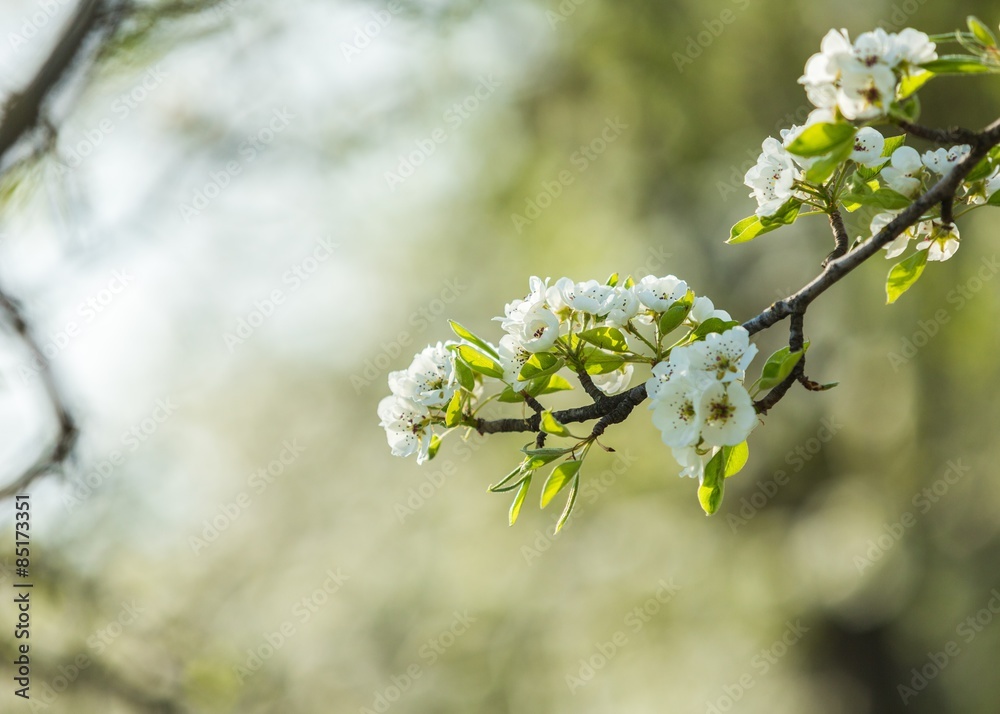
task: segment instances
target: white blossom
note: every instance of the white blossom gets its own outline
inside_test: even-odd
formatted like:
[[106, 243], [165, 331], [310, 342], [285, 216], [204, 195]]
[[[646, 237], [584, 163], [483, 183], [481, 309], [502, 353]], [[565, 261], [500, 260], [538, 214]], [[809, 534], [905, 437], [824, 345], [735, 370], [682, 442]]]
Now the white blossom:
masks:
[[882, 154], [885, 141], [883, 135], [875, 129], [870, 127], [863, 127], [857, 133], [854, 140], [854, 147], [850, 157], [854, 161], [870, 168], [877, 166], [885, 160]]
[[925, 166], [939, 175], [943, 175], [949, 172], [969, 154], [970, 150], [970, 145], [958, 145], [948, 149], [942, 148], [932, 151], [928, 151], [923, 154], [922, 159]]
[[661, 432], [661, 437], [665, 445], [673, 447], [693, 446], [697, 444], [701, 435], [703, 419], [700, 413], [703, 392], [695, 381], [684, 375], [677, 374], [656, 389], [656, 398], [652, 399], [649, 406], [653, 413], [652, 418], [653, 423]]
[[911, 197], [918, 191], [921, 185], [921, 175], [923, 168], [923, 163], [918, 152], [911, 147], [901, 146], [894, 151], [891, 157], [890, 165], [882, 170], [881, 176], [889, 187], [901, 194]]
[[508, 334], [501, 337], [497, 350], [504, 373], [504, 382], [513, 385], [517, 383], [520, 372], [527, 360], [531, 357], [531, 353], [524, 349], [514, 336]]
[[605, 303], [602, 313], [607, 313], [606, 322], [610, 325], [617, 327], [622, 327], [639, 313], [640, 302], [631, 288], [616, 286], [611, 289]]
[[672, 456], [683, 469], [679, 475], [683, 477], [698, 478], [700, 482], [703, 479], [705, 467], [712, 454], [710, 453], [702, 453], [694, 446], [688, 447], [672, 448]]
[[842, 72], [838, 97], [838, 106], [844, 117], [850, 120], [865, 120], [877, 118], [884, 115], [894, 98], [897, 79], [892, 70], [884, 64], [867, 65], [855, 60], [842, 65]]
[[612, 287], [598, 283], [595, 279], [575, 284], [573, 296], [570, 303], [572, 309], [594, 315], [603, 314], [612, 291]]
[[756, 164], [746, 172], [744, 183], [753, 190], [751, 194], [758, 202], [757, 215], [761, 217], [773, 216], [784, 203], [794, 195], [793, 183], [801, 177], [801, 170], [792, 157], [779, 140], [769, 136], [762, 144], [762, 152]]
[[660, 313], [666, 312], [674, 303], [686, 295], [688, 288], [686, 282], [672, 275], [661, 277], [649, 275], [642, 278], [634, 287], [635, 295], [643, 306], [655, 312]]
[[744, 386], [737, 382], [724, 383], [718, 382], [711, 384], [703, 391], [698, 411], [704, 421], [701, 432], [704, 443], [714, 446], [733, 446], [744, 442], [758, 421], [752, 400]]
[[427, 408], [397, 395], [390, 395], [381, 400], [377, 409], [381, 427], [385, 429], [388, 443], [394, 456], [407, 457], [416, 453], [418, 465], [428, 460], [431, 435]]
[[634, 370], [633, 364], [627, 363], [620, 368], [611, 372], [590, 376], [593, 382], [604, 394], [609, 395], [620, 393], [630, 385]]
[[407, 370], [389, 372], [388, 381], [390, 391], [395, 395], [404, 398], [416, 404], [431, 407], [447, 405], [457, 387], [453, 353], [446, 348], [449, 343], [438, 343], [425, 348], [415, 356]]
[[916, 245], [918, 250], [928, 249], [927, 260], [941, 262], [946, 261], [958, 251], [960, 238], [958, 228], [953, 223], [946, 226], [938, 221], [926, 221], [920, 224], [923, 228], [922, 234], [923, 240]]
[[687, 319], [693, 326], [697, 326], [711, 318], [718, 318], [724, 321], [729, 321], [732, 319], [730, 315], [727, 311], [715, 308], [711, 299], [705, 296], [700, 296], [695, 299], [691, 310], [688, 315]]
[[691, 372], [701, 374], [722, 382], [730, 382], [743, 379], [745, 371], [757, 352], [757, 346], [749, 343], [749, 332], [741, 326], [736, 326], [723, 333], [712, 333], [707, 335], [704, 340], [693, 343], [684, 353], [685, 367]]

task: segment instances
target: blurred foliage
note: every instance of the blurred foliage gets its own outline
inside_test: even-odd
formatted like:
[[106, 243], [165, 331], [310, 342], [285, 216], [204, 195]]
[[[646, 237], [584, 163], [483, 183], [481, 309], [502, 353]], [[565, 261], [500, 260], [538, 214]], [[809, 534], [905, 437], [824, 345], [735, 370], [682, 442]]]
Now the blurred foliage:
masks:
[[[87, 442], [77, 469], [89, 475], [160, 396], [173, 395], [181, 407], [72, 509], [63, 500], [80, 481], [49, 479], [34, 492], [33, 694], [63, 687], [46, 711], [69, 712], [641, 712], [995, 712], [1000, 625], [993, 623], [967, 641], [957, 628], [989, 603], [1000, 557], [1000, 489], [989, 470], [1000, 458], [993, 433], [1000, 411], [990, 392], [1000, 375], [992, 220], [976, 214], [962, 225], [963, 248], [890, 308], [883, 305], [887, 264], [873, 260], [815, 304], [806, 323], [811, 378], [841, 385], [823, 394], [792, 393], [751, 437], [751, 459], [714, 518], [705, 518], [642, 410], [605, 436], [617, 453], [594, 456], [583, 470], [578, 510], [558, 537], [550, 536], [557, 514], [526, 508], [514, 529], [505, 527], [509, 499], [484, 492], [513, 466], [518, 435], [449, 444], [424, 467], [390, 458], [374, 414], [388, 369], [400, 369], [423, 343], [447, 338], [449, 316], [483, 335], [497, 334], [491, 318], [536, 275], [602, 279], [612, 272], [676, 273], [737, 317], [748, 317], [813, 277], [832, 244], [825, 223], [813, 218], [744, 246], [724, 245], [731, 224], [754, 210], [741, 179], [764, 137], [804, 116], [809, 106], [795, 79], [829, 27], [953, 30], [971, 13], [1000, 22], [994, 5], [849, 0], [834, 4], [748, 0], [648, 2], [409, 2], [356, 5], [299, 0], [289, 4], [225, 2], [161, 31], [142, 26], [113, 54], [61, 128], [58, 160], [156, 60], [168, 67], [169, 82], [118, 124], [79, 171], [33, 179], [31, 200], [4, 203], [2, 272], [25, 295], [45, 330], [56, 331], [114, 267], [130, 266], [140, 278], [54, 366], [76, 395]], [[981, 126], [1000, 114], [1000, 84], [988, 78], [938, 82], [923, 92], [925, 124]], [[190, 224], [176, 210], [230, 161], [243, 161], [241, 175]], [[278, 287], [289, 299], [235, 352], [220, 337]], [[388, 190], [383, 174], [439, 127], [449, 136], [396, 191]], [[333, 235], [336, 255], [294, 293], [282, 274], [308, 256], [320, 235]], [[951, 640], [961, 652], [905, 706], [897, 689]], [[239, 151], [284, 104], [297, 118], [250, 162]], [[456, 126], [444, 113], [491, 73], [501, 86]], [[30, 711], [10, 696], [13, 641], [5, 624], [0, 640], [4, 711]], [[564, 170], [574, 179], [519, 231], [514, 223]], [[593, 160], [578, 157], [610, 121], [626, 126]], [[372, 21], [380, 24], [363, 54], [347, 58], [341, 47]], [[297, 439], [306, 449], [288, 465], [277, 460], [284, 441]], [[757, 340], [764, 355], [782, 344], [781, 327]], [[857, 564], [880, 539], [886, 546], [870, 567]], [[954, 485], [941, 480], [956, 461], [967, 471]], [[119, 618], [132, 601], [143, 611], [126, 625]], [[894, 537], [905, 511], [916, 520]], [[0, 622], [14, 621], [6, 595]], [[947, 486], [935, 503], [919, 496]]]

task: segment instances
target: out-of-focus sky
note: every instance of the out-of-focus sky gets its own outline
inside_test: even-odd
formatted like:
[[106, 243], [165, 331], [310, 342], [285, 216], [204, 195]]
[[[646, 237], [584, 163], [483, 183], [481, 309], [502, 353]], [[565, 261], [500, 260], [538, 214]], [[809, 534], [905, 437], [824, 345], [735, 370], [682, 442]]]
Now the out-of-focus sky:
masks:
[[[994, 712], [999, 691], [993, 681], [1000, 631], [988, 608], [1000, 608], [1000, 489], [994, 476], [997, 366], [996, 218], [982, 210], [962, 223], [963, 249], [891, 308], [883, 305], [886, 264], [876, 258], [825, 296], [809, 313], [810, 376], [842, 384], [826, 394], [792, 393], [752, 436], [750, 465], [731, 485], [720, 514], [706, 519], [642, 408], [606, 437], [618, 451], [589, 461], [578, 513], [559, 537], [550, 536], [556, 514], [526, 506], [516, 528], [506, 526], [508, 500], [485, 489], [511, 468], [523, 439], [515, 435], [450, 443], [427, 465], [390, 457], [375, 412], [389, 370], [403, 368], [423, 344], [449, 338], [448, 317], [496, 340], [503, 303], [524, 294], [529, 275], [602, 279], [613, 272], [676, 274], [743, 319], [812, 278], [831, 245], [825, 224], [815, 218], [743, 246], [725, 246], [729, 226], [754, 210], [741, 179], [764, 137], [805, 116], [809, 104], [795, 79], [829, 27], [954, 30], [974, 11], [995, 28], [1000, 17], [989, 3], [717, 1], [259, 2], [244, 0], [166, 23], [61, 90], [51, 112], [58, 145], [31, 169], [6, 176], [0, 208], [0, 285], [23, 301], [83, 430], [68, 472], [33, 484], [33, 693], [39, 710], [55, 712], [703, 712]], [[13, 478], [54, 432], [40, 386], [16, 341], [5, 333], [0, 351], [0, 479]], [[9, 95], [30, 77], [72, 9], [72, 3], [11, 0], [0, 7], [0, 91]], [[982, 126], [1000, 112], [997, 80], [976, 78], [929, 86], [923, 100], [926, 124]], [[34, 711], [12, 696], [12, 505], [1, 505], [0, 711]], [[906, 702], [897, 688], [951, 643], [959, 653]], [[538, 216], [519, 221], [563, 170], [575, 178]], [[605, 149], [584, 161], [578, 152], [607, 130]], [[757, 341], [765, 355], [784, 338], [776, 329]], [[900, 362], [906, 341], [927, 343]]]

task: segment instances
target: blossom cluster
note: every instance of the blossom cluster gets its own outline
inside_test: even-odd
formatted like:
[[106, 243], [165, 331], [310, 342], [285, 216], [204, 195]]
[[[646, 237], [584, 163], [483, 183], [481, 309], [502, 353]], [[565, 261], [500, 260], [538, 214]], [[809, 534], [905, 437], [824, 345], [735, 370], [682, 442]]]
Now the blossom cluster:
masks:
[[[527, 295], [506, 304], [502, 315], [496, 318], [505, 333], [496, 346], [453, 324], [461, 340], [432, 344], [417, 354], [407, 369], [390, 373], [388, 381], [392, 394], [381, 401], [377, 410], [394, 456], [416, 455], [419, 464], [432, 457], [440, 437], [433, 432], [435, 427], [456, 425], [447, 418], [454, 402], [471, 415], [482, 400], [485, 377], [495, 378], [502, 401], [518, 401], [528, 389], [535, 396], [572, 387], [555, 373], [563, 368], [590, 382], [606, 395], [614, 395], [630, 387], [636, 365], [648, 365], [653, 373], [645, 384], [654, 424], [684, 470], [682, 475], [701, 476], [714, 449], [743, 443], [757, 422], [753, 401], [744, 384], [745, 370], [757, 351], [745, 329], [736, 325], [727, 311], [717, 309], [709, 298], [695, 295], [686, 282], [674, 276], [646, 276], [639, 279], [577, 282], [565, 277], [554, 280], [531, 277]], [[539, 371], [541, 355], [555, 368]], [[664, 341], [675, 329], [679, 335]], [[463, 384], [462, 371], [469, 375]]]
[[819, 109], [836, 110], [847, 120], [869, 120], [885, 116], [892, 102], [897, 99], [897, 91], [901, 79], [920, 72], [922, 65], [937, 59], [936, 46], [925, 33], [907, 27], [897, 34], [878, 29], [860, 34], [852, 45], [846, 30], [831, 30], [821, 41], [821, 51], [809, 58], [799, 82], [804, 86], [809, 100]]
[[416, 454], [418, 465], [429, 459], [433, 435], [431, 428], [436, 421], [441, 421], [443, 410], [450, 401], [458, 387], [454, 354], [446, 348], [455, 342], [440, 342], [417, 353], [407, 370], [390, 372], [388, 379], [391, 394], [380, 401], [377, 410], [381, 426], [385, 429], [388, 443], [394, 456], [405, 457]]
[[653, 375], [646, 383], [654, 424], [661, 432], [663, 442], [671, 447], [675, 459], [683, 468], [682, 475], [702, 478], [706, 463], [713, 454], [712, 447], [735, 446], [745, 441], [757, 423], [756, 411], [749, 393], [744, 385], [745, 370], [757, 352], [756, 346], [749, 343], [749, 333], [743, 327], [734, 327], [724, 332], [709, 334], [705, 340], [673, 348], [668, 360], [653, 366]]

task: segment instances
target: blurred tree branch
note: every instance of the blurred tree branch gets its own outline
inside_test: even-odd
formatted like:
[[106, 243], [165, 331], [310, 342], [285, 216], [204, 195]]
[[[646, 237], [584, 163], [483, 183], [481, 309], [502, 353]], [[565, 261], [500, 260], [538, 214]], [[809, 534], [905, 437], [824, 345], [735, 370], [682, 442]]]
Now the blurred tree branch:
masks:
[[[140, 5], [122, 0], [81, 0], [41, 66], [24, 88], [11, 94], [3, 105], [0, 123], [0, 176], [17, 162], [17, 150], [40, 128], [53, 135], [56, 131], [45, 115], [45, 104], [73, 69], [88, 61], [89, 67], [113, 53], [126, 50], [143, 38], [163, 19], [175, 19], [218, 5], [221, 0], [173, 0], [156, 5]], [[61, 467], [77, 441], [78, 429], [19, 301], [0, 285], [0, 310], [34, 360], [58, 425], [58, 433], [53, 444], [41, 454], [32, 466], [0, 490], [0, 499], [9, 497], [24, 489], [36, 478]]]

